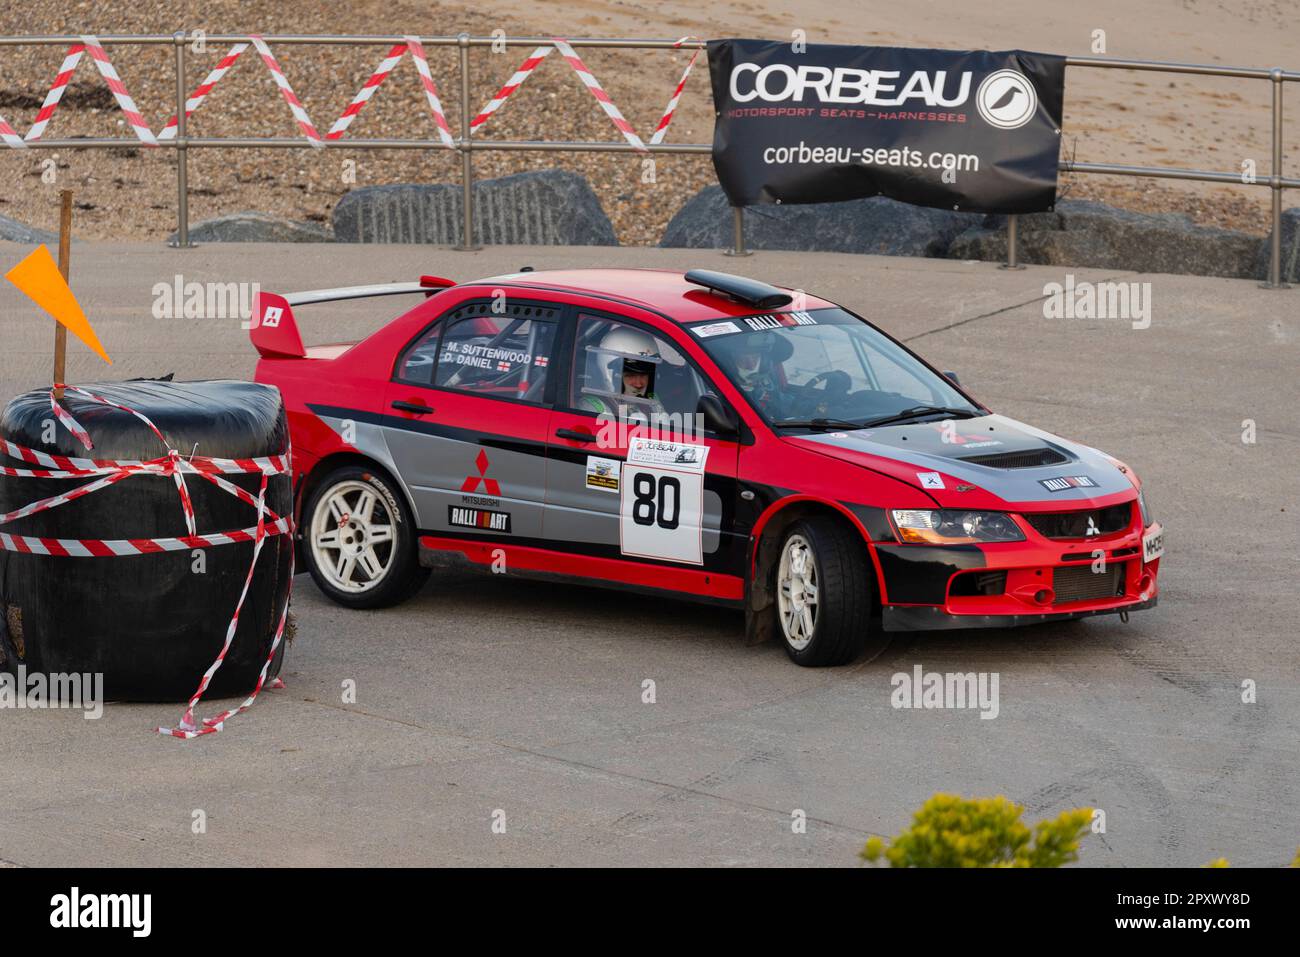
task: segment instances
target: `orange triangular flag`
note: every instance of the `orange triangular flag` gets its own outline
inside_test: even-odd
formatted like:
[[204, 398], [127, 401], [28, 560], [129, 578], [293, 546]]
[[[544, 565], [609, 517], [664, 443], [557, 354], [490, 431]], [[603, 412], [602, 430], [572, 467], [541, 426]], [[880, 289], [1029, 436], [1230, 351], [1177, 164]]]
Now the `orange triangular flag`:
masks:
[[5, 274], [6, 278], [40, 307], [80, 339], [106, 362], [112, 363], [46, 246], [42, 245]]

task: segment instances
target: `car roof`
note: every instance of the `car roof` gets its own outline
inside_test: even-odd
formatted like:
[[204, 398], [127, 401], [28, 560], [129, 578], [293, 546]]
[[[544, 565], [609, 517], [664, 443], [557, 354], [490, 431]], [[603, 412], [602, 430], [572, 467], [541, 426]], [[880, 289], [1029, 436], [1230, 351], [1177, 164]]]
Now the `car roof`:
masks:
[[[662, 314], [679, 323], [689, 323], [701, 320], [791, 311], [793, 306], [764, 310], [687, 281], [682, 271], [646, 268], [581, 268], [561, 270], [531, 271], [495, 276], [460, 284], [464, 286], [508, 286], [516, 288], [540, 288], [607, 298]], [[801, 305], [803, 310], [831, 307], [836, 304], [807, 294]]]

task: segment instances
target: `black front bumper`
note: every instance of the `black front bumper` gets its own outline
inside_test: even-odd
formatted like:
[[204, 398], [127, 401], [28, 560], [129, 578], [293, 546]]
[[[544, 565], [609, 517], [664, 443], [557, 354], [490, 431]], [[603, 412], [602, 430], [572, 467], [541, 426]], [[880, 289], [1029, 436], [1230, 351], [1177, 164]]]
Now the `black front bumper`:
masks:
[[1076, 612], [1012, 615], [955, 615], [945, 612], [942, 607], [905, 607], [885, 606], [882, 610], [882, 626], [885, 631], [910, 631], [955, 630], [991, 628], [1005, 628], [1044, 623], [1066, 621], [1086, 617], [1144, 610], [1156, 606], [1159, 597], [1153, 597], [1147, 601], [1122, 607]]

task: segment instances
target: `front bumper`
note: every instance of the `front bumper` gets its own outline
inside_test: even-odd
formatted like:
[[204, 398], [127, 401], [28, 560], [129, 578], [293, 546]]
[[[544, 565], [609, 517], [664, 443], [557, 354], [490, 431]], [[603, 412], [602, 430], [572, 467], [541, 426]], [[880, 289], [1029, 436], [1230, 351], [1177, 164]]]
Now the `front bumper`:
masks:
[[1154, 597], [1146, 601], [1115, 607], [1083, 611], [1035, 614], [993, 615], [950, 614], [940, 607], [928, 606], [886, 606], [882, 608], [882, 626], [885, 631], [910, 631], [955, 630], [987, 628], [1006, 628], [1057, 621], [1068, 621], [1086, 617], [1149, 609], [1157, 605], [1158, 598]]
[[1006, 627], [1147, 609], [1156, 605], [1160, 557], [1146, 562], [1143, 549], [1143, 534], [1160, 531], [1157, 524], [1145, 530], [1136, 518], [1122, 533], [1083, 539], [1049, 539], [1037, 533], [1027, 522], [1019, 522], [1026, 534], [1025, 541], [993, 544], [940, 546], [877, 543], [873, 546], [882, 582], [882, 626], [890, 631]]

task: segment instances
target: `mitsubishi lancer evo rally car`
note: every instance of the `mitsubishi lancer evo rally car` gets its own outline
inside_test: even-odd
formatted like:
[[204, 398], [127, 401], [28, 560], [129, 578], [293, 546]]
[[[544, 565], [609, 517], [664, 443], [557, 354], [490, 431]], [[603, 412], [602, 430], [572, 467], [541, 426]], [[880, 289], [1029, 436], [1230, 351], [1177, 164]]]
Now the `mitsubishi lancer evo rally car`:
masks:
[[[1103, 453], [994, 413], [875, 325], [831, 302], [790, 292], [761, 282], [709, 271], [584, 269], [512, 274], [459, 284], [444, 279], [258, 297], [250, 337], [261, 355], [255, 377], [282, 390], [290, 424], [302, 556], [319, 589], [342, 606], [370, 609], [402, 601], [423, 585], [432, 568], [460, 564], [505, 574], [620, 588], [744, 609], [750, 640], [776, 635], [799, 665], [844, 664], [899, 630], [1001, 627], [1144, 609], [1155, 605], [1162, 540], [1132, 469]], [[416, 304], [361, 342], [304, 347], [296, 313], [312, 303], [389, 295], [415, 297]]]

